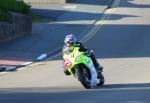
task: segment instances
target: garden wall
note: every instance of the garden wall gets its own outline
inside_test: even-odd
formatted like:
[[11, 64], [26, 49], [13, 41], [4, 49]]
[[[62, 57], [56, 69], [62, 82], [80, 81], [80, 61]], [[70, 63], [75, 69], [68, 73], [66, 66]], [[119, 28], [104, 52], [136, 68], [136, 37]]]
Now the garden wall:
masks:
[[24, 35], [30, 35], [32, 31], [32, 21], [31, 17], [26, 15], [17, 13], [9, 12], [9, 14], [8, 18], [9, 22], [1, 22], [0, 20], [0, 43], [1, 43], [14, 39], [18, 37], [20, 37]]

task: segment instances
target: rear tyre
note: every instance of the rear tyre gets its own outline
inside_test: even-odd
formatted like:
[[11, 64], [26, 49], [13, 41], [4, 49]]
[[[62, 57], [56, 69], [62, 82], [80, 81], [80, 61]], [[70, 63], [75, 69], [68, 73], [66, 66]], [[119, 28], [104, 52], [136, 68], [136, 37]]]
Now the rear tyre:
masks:
[[76, 76], [77, 74], [78, 79], [85, 88], [90, 89], [91, 87], [91, 83], [90, 82], [91, 78], [91, 74], [88, 68], [82, 67], [84, 68], [76, 68], [75, 70]]

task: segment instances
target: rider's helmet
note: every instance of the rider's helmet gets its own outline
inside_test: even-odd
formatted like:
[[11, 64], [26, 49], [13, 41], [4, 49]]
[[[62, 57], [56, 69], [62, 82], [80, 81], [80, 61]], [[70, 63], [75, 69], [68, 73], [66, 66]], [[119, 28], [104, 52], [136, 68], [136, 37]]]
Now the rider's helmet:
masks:
[[76, 37], [72, 34], [70, 34], [66, 36], [64, 41], [65, 45], [69, 47], [74, 45], [75, 41], [76, 43]]
[[72, 50], [73, 49], [73, 45], [74, 45], [76, 41], [76, 37], [72, 34], [70, 34], [66, 36], [64, 41], [65, 45], [66, 46], [68, 50]]

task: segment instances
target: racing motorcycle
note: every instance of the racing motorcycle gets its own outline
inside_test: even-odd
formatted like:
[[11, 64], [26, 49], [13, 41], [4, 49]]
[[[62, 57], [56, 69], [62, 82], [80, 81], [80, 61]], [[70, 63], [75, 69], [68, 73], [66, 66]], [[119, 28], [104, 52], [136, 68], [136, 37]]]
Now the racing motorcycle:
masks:
[[[79, 49], [79, 47], [74, 47], [73, 51], [69, 53], [64, 53], [63, 57], [64, 61], [64, 65], [65, 67], [70, 73], [72, 75], [79, 80], [84, 87], [88, 89], [95, 87], [101, 86], [103, 85], [105, 80], [104, 81], [104, 77], [102, 73], [97, 73], [96, 68], [95, 68], [92, 60], [88, 55], [88, 53], [84, 52], [80, 52]], [[99, 79], [97, 78], [99, 75]]]

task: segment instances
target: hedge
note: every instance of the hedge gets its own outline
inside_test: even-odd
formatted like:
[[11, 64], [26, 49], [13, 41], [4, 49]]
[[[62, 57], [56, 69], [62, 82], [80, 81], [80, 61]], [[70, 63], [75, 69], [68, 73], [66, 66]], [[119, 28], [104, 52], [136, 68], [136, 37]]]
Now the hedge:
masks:
[[0, 8], [0, 20], [4, 21], [6, 18], [6, 12], [4, 11]]
[[22, 1], [24, 0], [0, 0], [0, 20], [6, 20], [6, 16], [8, 11], [18, 12], [27, 14], [28, 13], [30, 9], [30, 5], [27, 4]]

